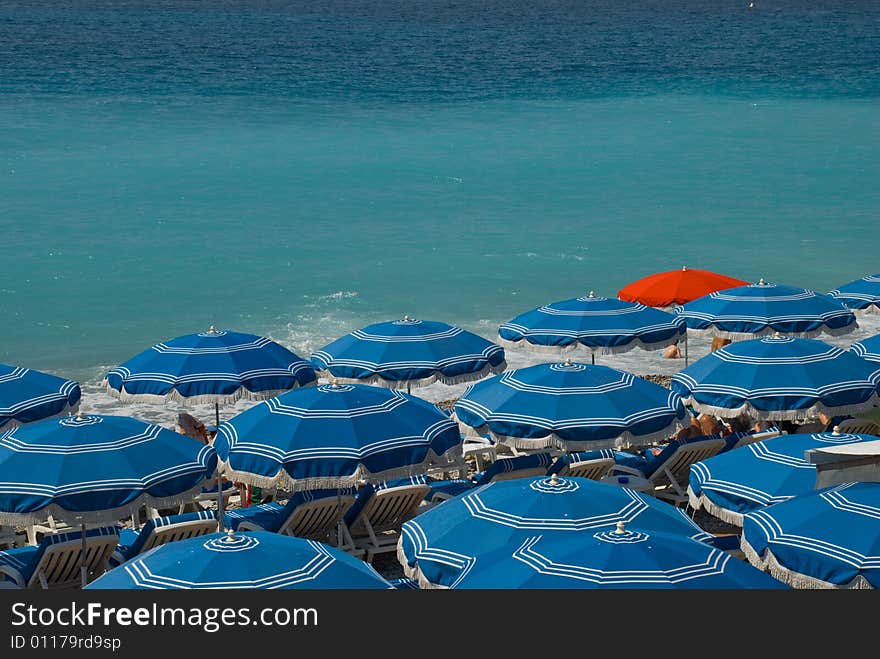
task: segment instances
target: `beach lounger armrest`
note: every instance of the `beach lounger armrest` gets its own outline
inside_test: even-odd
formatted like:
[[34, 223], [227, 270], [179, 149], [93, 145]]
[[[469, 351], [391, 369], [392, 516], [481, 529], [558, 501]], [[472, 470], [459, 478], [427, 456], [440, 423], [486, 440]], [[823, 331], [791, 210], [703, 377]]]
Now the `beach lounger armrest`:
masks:
[[236, 530], [239, 531], [264, 531], [265, 529], [254, 521], [243, 520], [237, 525]]
[[622, 473], [629, 474], [643, 478], [648, 478], [642, 471], [635, 468], [629, 466], [616, 463], [611, 471], [615, 473]]
[[19, 570], [7, 565], [0, 565], [0, 575], [8, 575], [15, 583], [20, 588], [26, 588], [26, 583], [24, 577]]
[[128, 560], [125, 555], [125, 554], [118, 550], [115, 550], [111, 555], [109, 560], [109, 564], [111, 567], [115, 567], [123, 563]]

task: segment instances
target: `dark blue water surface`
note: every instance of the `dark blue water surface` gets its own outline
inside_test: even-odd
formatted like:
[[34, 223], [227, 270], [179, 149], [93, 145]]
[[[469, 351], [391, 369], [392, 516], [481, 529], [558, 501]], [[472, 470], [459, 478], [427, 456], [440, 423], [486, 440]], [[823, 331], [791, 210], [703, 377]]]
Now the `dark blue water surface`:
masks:
[[588, 98], [605, 95], [670, 93], [769, 94], [827, 97], [876, 97], [880, 88], [880, 3], [821, 0], [758, 0], [751, 9], [741, 0], [621, 0], [514, 2], [493, 0], [476, 2], [427, 0], [339, 1], [285, 0], [254, 2], [235, 0], [100, 1], [6, 0], [0, 6], [0, 88], [4, 93], [103, 94], [139, 97], [237, 95], [304, 100], [324, 98], [408, 102], [466, 101], [511, 98]]

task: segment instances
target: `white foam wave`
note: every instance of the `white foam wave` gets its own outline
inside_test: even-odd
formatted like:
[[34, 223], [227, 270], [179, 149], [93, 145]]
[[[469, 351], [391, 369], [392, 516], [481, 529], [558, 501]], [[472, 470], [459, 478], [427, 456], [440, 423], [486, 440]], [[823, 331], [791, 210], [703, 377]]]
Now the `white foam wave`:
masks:
[[[158, 404], [138, 403], [125, 405], [106, 393], [100, 383], [103, 376], [112, 366], [100, 366], [90, 370], [92, 376], [82, 382], [83, 398], [81, 406], [84, 412], [132, 416], [170, 427], [174, 426], [179, 412], [187, 411], [210, 424], [214, 419], [214, 408], [210, 404], [186, 408], [178, 403]], [[375, 320], [357, 322], [354, 318], [343, 318], [330, 314], [317, 317], [302, 317], [272, 338], [307, 360], [313, 352], [342, 335]], [[636, 349], [624, 354], [596, 356], [596, 363], [642, 375], [672, 375], [685, 367], [685, 359], [663, 359], [661, 350], [647, 351]], [[850, 344], [880, 332], [880, 314], [858, 318], [859, 328], [849, 334], [836, 337], [817, 337], [825, 342], [847, 349]], [[450, 385], [435, 383], [426, 387], [413, 389], [413, 393], [433, 403], [459, 397], [467, 389], [468, 384]], [[523, 350], [508, 349], [505, 354], [509, 369], [522, 368], [540, 363], [558, 361], [560, 357]], [[688, 354], [690, 364], [709, 353], [711, 337], [691, 335], [688, 339]], [[499, 323], [485, 319], [460, 326], [493, 341], [497, 339], [495, 332]], [[220, 420], [229, 418], [258, 403], [241, 399], [233, 405], [220, 408]], [[591, 362], [587, 351], [569, 353], [565, 356], [573, 361]]]
[[318, 300], [333, 300], [353, 298], [359, 295], [359, 291], [338, 291], [325, 295], [318, 296]]

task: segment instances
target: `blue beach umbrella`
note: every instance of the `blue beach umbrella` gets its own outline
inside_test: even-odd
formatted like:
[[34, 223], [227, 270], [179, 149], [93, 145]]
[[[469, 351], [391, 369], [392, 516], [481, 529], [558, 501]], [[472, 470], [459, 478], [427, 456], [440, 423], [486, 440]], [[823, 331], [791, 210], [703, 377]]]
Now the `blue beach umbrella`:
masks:
[[604, 529], [588, 533], [550, 536], [539, 533], [524, 539], [521, 544], [478, 555], [472, 567], [455, 585], [456, 589], [780, 589], [787, 587], [764, 572], [722, 550], [677, 534], [639, 530], [619, 522], [615, 529]]
[[81, 397], [81, 391], [78, 383], [64, 378], [30, 369], [0, 364], [0, 430], [7, 430], [22, 424], [73, 413], [78, 409]]
[[365, 385], [335, 383], [291, 391], [251, 407], [220, 425], [214, 444], [223, 463], [224, 473], [235, 480], [263, 487], [271, 487], [283, 481], [290, 490], [354, 487], [362, 480], [375, 483], [424, 473], [430, 463], [445, 456], [454, 456], [461, 446], [459, 429], [454, 421], [432, 403], [403, 392]]
[[492, 482], [445, 501], [403, 524], [398, 547], [398, 558], [406, 574], [428, 587], [456, 587], [473, 570], [491, 561], [487, 558], [511, 552], [529, 539], [540, 536], [574, 542], [598, 532], [614, 530], [619, 521], [643, 531], [672, 533], [698, 542], [709, 542], [713, 537], [701, 529], [680, 509], [645, 493], [580, 477], [559, 477], [554, 474], [550, 477], [522, 478]]
[[799, 588], [880, 588], [880, 483], [858, 482], [843, 484], [806, 494], [746, 515], [743, 521], [742, 550], [750, 563], [765, 570], [778, 579]]
[[691, 464], [688, 489], [689, 502], [694, 509], [704, 508], [711, 514], [731, 524], [742, 525], [744, 515], [814, 491], [816, 482], [816, 466], [804, 459], [806, 450], [877, 440], [874, 436], [842, 433], [838, 432], [784, 435], [761, 441]]
[[849, 350], [863, 359], [873, 362], [880, 362], [880, 333], [869, 338], [851, 344]]
[[124, 402], [158, 402], [173, 401], [189, 404], [213, 403], [217, 405], [231, 403], [241, 398], [264, 400], [290, 389], [315, 384], [316, 377], [311, 364], [277, 343], [265, 337], [225, 330], [218, 331], [212, 327], [206, 332], [181, 336], [155, 345], [113, 369], [107, 374], [104, 383], [108, 392]]
[[637, 303], [627, 302], [615, 298], [595, 297], [592, 291], [586, 296], [547, 304], [522, 314], [499, 327], [500, 344], [509, 347], [521, 346], [533, 350], [559, 354], [580, 348], [587, 349], [593, 354], [606, 354], [623, 353], [638, 347], [649, 350], [665, 347], [676, 340], [686, 338], [687, 328], [684, 321], [669, 313]]
[[673, 376], [670, 385], [671, 389], [698, 411], [721, 417], [735, 417], [745, 413], [754, 418], [773, 420], [789, 420], [811, 418], [822, 412], [832, 416], [858, 413], [872, 407], [877, 401], [880, 388], [880, 365], [864, 360], [852, 352], [814, 339], [777, 336], [732, 343], [705, 356]]
[[679, 396], [668, 389], [627, 372], [604, 366], [568, 362], [545, 364], [512, 370], [473, 385], [455, 402], [454, 411], [459, 422], [475, 429], [480, 434], [489, 433], [498, 441], [518, 449], [537, 449], [555, 446], [570, 451], [646, 445], [673, 432], [687, 413]]
[[793, 336], [808, 337], [824, 334], [835, 336], [847, 333], [858, 327], [854, 313], [833, 297], [802, 288], [766, 283], [762, 279], [756, 284], [732, 288], [714, 292], [678, 307], [673, 312], [684, 319], [689, 329], [696, 331], [706, 331], [720, 337], [736, 341], [777, 332]]
[[830, 291], [828, 295], [834, 298], [856, 312], [865, 313], [880, 313], [880, 274], [873, 274], [845, 284], [834, 290]]
[[[214, 403], [215, 425], [220, 426], [219, 406], [244, 398], [251, 400], [265, 400], [290, 389], [314, 385], [317, 379], [311, 364], [277, 343], [265, 337], [225, 330], [216, 330], [212, 325], [207, 332], [181, 336], [153, 346], [110, 371], [104, 381], [107, 391], [124, 402], [161, 402], [176, 401], [187, 405]], [[223, 496], [218, 496], [218, 520], [223, 520]], [[222, 488], [218, 472], [217, 492]]]
[[164, 544], [147, 551], [107, 572], [85, 587], [94, 590], [109, 589], [391, 589], [392, 585], [364, 561], [323, 543], [264, 531], [229, 532], [191, 538]]
[[129, 515], [144, 505], [157, 508], [174, 506], [190, 501], [200, 490], [204, 480], [214, 475], [218, 457], [212, 447], [154, 424], [130, 417], [79, 414], [74, 416], [35, 422], [0, 433], [0, 523], [34, 523], [49, 515], [72, 524], [107, 523]]
[[371, 384], [392, 388], [425, 386], [437, 381], [448, 384], [476, 381], [488, 375], [502, 372], [507, 367], [503, 348], [475, 334], [442, 322], [411, 319], [405, 316], [402, 320], [374, 324], [352, 332], [332, 342], [313, 354], [311, 359], [316, 370], [329, 374], [340, 382]]

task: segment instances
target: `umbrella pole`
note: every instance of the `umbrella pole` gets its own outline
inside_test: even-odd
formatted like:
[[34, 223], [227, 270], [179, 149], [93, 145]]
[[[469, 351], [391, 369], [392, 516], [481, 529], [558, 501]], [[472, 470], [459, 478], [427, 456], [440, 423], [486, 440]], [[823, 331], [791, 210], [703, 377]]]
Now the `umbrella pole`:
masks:
[[218, 519], [218, 532], [223, 532], [224, 528], [223, 518], [224, 516], [224, 506], [222, 484], [222, 475], [218, 465], [216, 478], [218, 497], [217, 511]]
[[343, 537], [344, 535], [342, 527], [343, 521], [341, 513], [341, 490], [337, 485], [337, 512], [336, 510], [337, 518], [337, 548], [342, 548], [344, 543], [343, 542]]
[[595, 353], [592, 353], [591, 351], [591, 364], [595, 365]]
[[[224, 501], [222, 485], [222, 475], [218, 464], [216, 479], [218, 496], [217, 512], [218, 518], [218, 532], [223, 532], [224, 528]], [[219, 403], [215, 401], [215, 424], [218, 429], [220, 424], [219, 413]]]
[[411, 383], [409, 382], [407, 382], [407, 393], [410, 394], [411, 392]]
[[685, 362], [685, 366], [687, 367], [689, 362], [688, 349], [688, 336], [686, 332], [684, 339], [684, 344], [685, 348], [684, 352]]
[[86, 553], [87, 549], [86, 544], [86, 527], [85, 522], [81, 522], [81, 585], [84, 589], [87, 584], [88, 578], [86, 562]]

